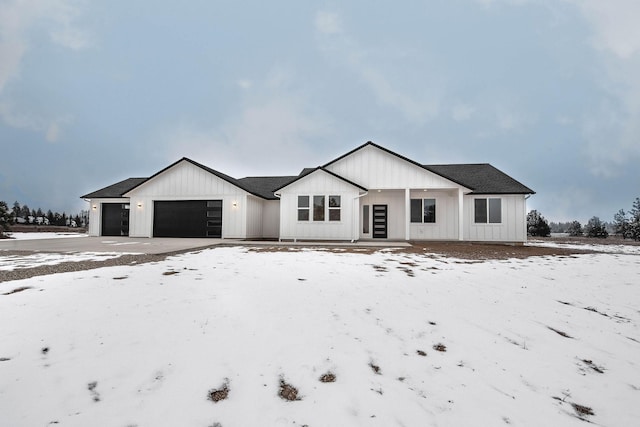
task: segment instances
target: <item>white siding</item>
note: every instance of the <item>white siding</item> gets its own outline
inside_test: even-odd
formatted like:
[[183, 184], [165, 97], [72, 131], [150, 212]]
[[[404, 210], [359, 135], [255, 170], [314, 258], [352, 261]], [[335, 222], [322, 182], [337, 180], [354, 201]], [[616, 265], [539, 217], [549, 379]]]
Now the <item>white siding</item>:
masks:
[[[357, 229], [357, 221], [353, 213], [354, 200], [359, 194], [358, 188], [321, 170], [318, 170], [281, 190], [280, 208], [280, 239], [336, 240], [351, 240], [358, 237], [354, 234]], [[310, 204], [313, 205], [313, 195], [341, 195], [341, 221], [328, 221], [328, 214], [325, 221], [312, 221], [313, 206], [310, 207], [311, 217], [309, 221], [298, 221], [297, 217], [298, 209], [298, 195], [306, 195], [311, 196]]]
[[262, 238], [279, 238], [280, 216], [280, 200], [263, 200], [262, 219]]
[[126, 194], [131, 200], [130, 237], [152, 237], [153, 231], [153, 201], [158, 200], [223, 200], [223, 215], [222, 238], [245, 238], [247, 231], [247, 192], [187, 161], [183, 161]]
[[[474, 241], [526, 242], [526, 199], [524, 195], [469, 195], [464, 197], [464, 240]], [[477, 198], [501, 198], [502, 217], [500, 224], [475, 224], [474, 201]]]
[[246, 210], [247, 225], [246, 238], [261, 238], [263, 234], [263, 200], [249, 194], [246, 198], [247, 212]]
[[421, 189], [438, 189], [461, 188], [457, 184], [398, 157], [373, 146], [369, 145], [333, 163], [325, 168], [340, 176], [369, 189], [402, 189], [406, 188]]
[[[125, 204], [130, 203], [129, 198], [110, 198], [106, 199], [91, 199], [89, 205], [89, 223], [88, 232], [89, 236], [101, 236], [102, 217], [101, 219], [102, 207], [102, 203], [121, 203]], [[130, 222], [132, 216], [130, 213]]]
[[439, 191], [414, 191], [411, 192], [411, 199], [436, 199], [436, 223], [410, 223], [410, 238], [413, 240], [454, 240], [458, 239], [458, 197], [457, 192]]

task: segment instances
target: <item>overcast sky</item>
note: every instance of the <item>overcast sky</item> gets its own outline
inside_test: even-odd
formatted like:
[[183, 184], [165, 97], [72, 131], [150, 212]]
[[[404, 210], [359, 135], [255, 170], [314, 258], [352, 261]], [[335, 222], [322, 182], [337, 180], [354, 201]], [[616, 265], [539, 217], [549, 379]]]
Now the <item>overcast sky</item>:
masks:
[[140, 1], [0, 0], [0, 200], [67, 212], [88, 208], [79, 196], [129, 177], [147, 177], [184, 156], [238, 178], [250, 175], [289, 175], [327, 162], [369, 140], [424, 164], [489, 162], [536, 191], [527, 206], [539, 210], [548, 220], [585, 220], [595, 215], [608, 221], [619, 208], [628, 209], [640, 191], [640, 0], [542, 0], [302, 1]]

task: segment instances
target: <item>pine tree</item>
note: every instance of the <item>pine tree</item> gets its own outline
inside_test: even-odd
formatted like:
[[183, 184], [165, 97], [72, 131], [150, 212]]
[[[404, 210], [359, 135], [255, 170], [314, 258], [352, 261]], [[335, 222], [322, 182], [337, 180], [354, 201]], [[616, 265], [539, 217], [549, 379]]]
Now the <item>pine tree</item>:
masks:
[[21, 207], [18, 201], [15, 201], [13, 205], [13, 210], [12, 214], [13, 214], [14, 221], [15, 223], [15, 218], [20, 217]]
[[583, 236], [583, 231], [581, 223], [578, 221], [574, 221], [569, 224], [569, 225], [567, 229], [567, 233], [572, 237], [576, 237]]
[[635, 240], [640, 240], [640, 198], [636, 198], [629, 213], [630, 214], [629, 225], [629, 236]]
[[621, 235], [624, 239], [632, 237], [630, 231], [631, 231], [630, 226], [629, 220], [627, 215], [622, 208], [614, 215], [614, 234]]
[[548, 223], [546, 219], [536, 210], [531, 210], [527, 216], [527, 231], [528, 235], [533, 236], [548, 237], [551, 231]]
[[20, 210], [20, 214], [17, 216], [19, 216], [25, 219], [25, 221], [28, 221], [28, 217], [30, 216], [30, 210], [28, 206], [27, 205], [23, 205]]
[[0, 201], [0, 235], [2, 235], [4, 231], [9, 231], [10, 227], [9, 227], [11, 222], [12, 216], [9, 212], [8, 204], [4, 201]]
[[585, 233], [587, 237], [604, 238], [608, 238], [608, 233], [605, 226], [598, 217], [595, 216], [590, 219], [585, 227]]

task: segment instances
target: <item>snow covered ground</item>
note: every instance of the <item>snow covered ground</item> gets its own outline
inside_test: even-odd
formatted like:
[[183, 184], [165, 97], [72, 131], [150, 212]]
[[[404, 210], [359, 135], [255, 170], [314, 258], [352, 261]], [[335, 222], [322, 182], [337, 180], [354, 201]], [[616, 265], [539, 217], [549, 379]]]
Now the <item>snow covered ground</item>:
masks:
[[113, 267], [0, 283], [0, 424], [8, 426], [277, 426], [557, 426], [586, 425], [583, 419], [600, 426], [633, 426], [640, 416], [640, 255], [602, 254], [479, 262], [389, 251], [370, 254], [307, 250], [268, 252], [227, 246], [173, 257], [158, 263]]
[[109, 259], [116, 258], [130, 253], [102, 252], [79, 252], [57, 253], [26, 253], [18, 255], [4, 255], [0, 250], [0, 270], [10, 271], [16, 269], [27, 268], [31, 268], [43, 265], [56, 265], [65, 262], [102, 261]]
[[85, 233], [72, 233], [50, 232], [9, 232], [5, 234], [13, 239], [20, 240], [50, 239], [63, 238], [73, 238], [85, 237], [89, 236]]
[[574, 249], [591, 250], [606, 253], [631, 254], [640, 255], [640, 246], [638, 245], [610, 244], [610, 243], [605, 244], [591, 243], [587, 244], [581, 243], [570, 243], [541, 240], [529, 239], [526, 244], [529, 246], [550, 247], [570, 249]]

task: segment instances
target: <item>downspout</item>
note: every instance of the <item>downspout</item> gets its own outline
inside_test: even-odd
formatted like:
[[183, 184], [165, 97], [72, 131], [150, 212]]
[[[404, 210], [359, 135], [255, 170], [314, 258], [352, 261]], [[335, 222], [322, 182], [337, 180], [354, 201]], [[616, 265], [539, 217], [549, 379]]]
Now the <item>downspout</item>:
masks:
[[352, 219], [352, 226], [354, 230], [354, 237], [351, 241], [351, 243], [355, 243], [355, 241], [359, 239], [357, 239], [359, 233], [359, 229], [357, 228], [356, 227], [356, 215], [359, 215], [359, 209], [355, 209], [356, 205], [356, 200], [365, 196], [368, 194], [368, 190], [362, 194], [357, 196], [353, 198], [354, 210], [353, 208], [354, 213]]
[[[279, 209], [280, 210], [279, 217], [279, 226], [278, 237], [278, 241], [281, 242], [281, 237], [280, 222], [281, 224], [280, 218], [281, 210]], [[276, 198], [281, 199], [281, 194], [275, 193], [275, 192], [273, 193]]]
[[523, 233], [524, 239], [524, 243], [526, 243], [528, 239], [528, 234], [527, 217], [527, 213], [526, 202], [531, 196], [531, 194], [527, 194], [524, 199], [525, 201], [524, 208], [524, 213], [525, 217], [523, 221], [524, 227]]

